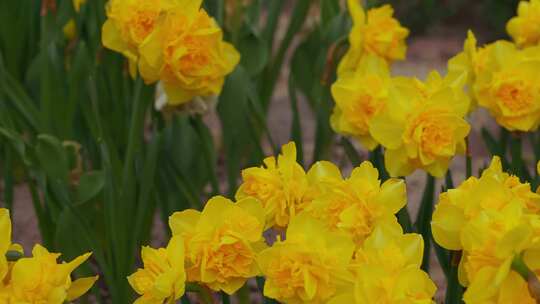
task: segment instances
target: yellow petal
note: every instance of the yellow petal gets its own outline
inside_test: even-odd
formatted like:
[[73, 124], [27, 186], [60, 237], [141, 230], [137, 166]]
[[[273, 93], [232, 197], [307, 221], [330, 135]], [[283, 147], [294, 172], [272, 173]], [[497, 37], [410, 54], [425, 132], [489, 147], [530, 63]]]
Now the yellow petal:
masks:
[[265, 212], [263, 207], [260, 201], [256, 199], [251, 197], [247, 197], [236, 202], [236, 205], [246, 211], [251, 215], [255, 217], [259, 221], [261, 228], [264, 227], [265, 223]]
[[360, 0], [347, 0], [348, 7], [354, 24], [363, 24], [365, 21], [365, 13], [360, 3]]
[[167, 252], [167, 257], [173, 269], [177, 269], [180, 273], [184, 271], [184, 256], [185, 252], [184, 245], [184, 238], [179, 235], [175, 235], [170, 239], [169, 243], [166, 248]]
[[383, 183], [379, 192], [375, 199], [375, 203], [380, 206], [388, 210], [393, 214], [397, 213], [401, 209], [406, 205], [407, 196], [406, 191], [406, 186], [404, 180], [400, 179], [391, 178]]
[[129, 45], [122, 39], [121, 34], [118, 30], [114, 24], [115, 23], [108, 18], [103, 25], [102, 30], [102, 43], [105, 47], [110, 49], [121, 53], [125, 55], [129, 50]]
[[169, 226], [171, 230], [173, 235], [178, 235], [191, 234], [195, 229], [200, 218], [201, 214], [199, 211], [193, 209], [190, 209], [179, 212], [174, 212], [169, 218]]
[[0, 255], [5, 255], [9, 248], [11, 243], [11, 222], [9, 213], [8, 209], [0, 208]]
[[433, 237], [438, 244], [447, 249], [454, 250], [461, 250], [462, 246], [460, 238], [461, 231], [465, 223], [465, 217], [462, 210], [454, 206], [444, 202], [437, 204], [432, 219], [431, 225]]
[[318, 161], [311, 167], [307, 174], [308, 179], [312, 182], [320, 181], [324, 181], [341, 180], [342, 176], [340, 171], [338, 167], [332, 163], [327, 161]]
[[99, 276], [94, 276], [92, 277], [81, 278], [72, 282], [67, 292], [67, 299], [68, 301], [72, 301], [78, 298], [83, 295], [92, 287], [94, 283], [98, 280]]

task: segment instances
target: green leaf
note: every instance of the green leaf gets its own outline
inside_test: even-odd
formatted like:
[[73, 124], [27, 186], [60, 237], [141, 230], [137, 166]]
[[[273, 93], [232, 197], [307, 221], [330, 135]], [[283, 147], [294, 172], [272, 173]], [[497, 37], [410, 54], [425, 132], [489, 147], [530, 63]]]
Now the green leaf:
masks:
[[36, 155], [39, 162], [39, 165], [49, 177], [56, 179], [67, 181], [69, 173], [69, 162], [66, 151], [60, 141], [55, 137], [41, 133], [38, 138], [36, 149]]
[[347, 138], [343, 137], [341, 139], [341, 145], [342, 145], [347, 156], [353, 167], [355, 167], [359, 166], [361, 162], [361, 158], [356, 149], [353, 145]]
[[268, 56], [269, 52], [264, 41], [255, 33], [255, 32], [251, 31], [243, 36], [240, 40], [237, 46], [238, 49], [241, 54], [241, 59], [240, 63], [251, 77], [258, 74], [263, 70], [266, 65], [268, 60]]
[[65, 208], [61, 213], [57, 221], [55, 240], [56, 246], [62, 253], [65, 259], [71, 259], [76, 257], [79, 255], [93, 250], [90, 244], [83, 238], [80, 236], [85, 235], [85, 233], [78, 220], [74, 215], [70, 208]]
[[93, 199], [99, 195], [103, 190], [105, 183], [105, 177], [103, 171], [90, 171], [82, 175], [79, 182], [79, 185], [76, 191], [76, 199], [77, 203], [81, 204], [89, 201]]
[[26, 163], [24, 164], [28, 164], [28, 161], [25, 161], [27, 159], [26, 156], [26, 146], [24, 141], [22, 137], [18, 134], [12, 130], [3, 128], [0, 127], [0, 136], [5, 138], [12, 146], [14, 150], [18, 153], [20, 158]]
[[460, 284], [458, 278], [458, 269], [461, 256], [461, 252], [457, 251], [450, 251], [449, 258], [449, 272], [447, 278], [447, 288], [445, 298], [445, 302], [443, 303], [450, 304], [459, 304], [464, 303], [462, 299], [463, 298], [464, 288]]
[[321, 18], [321, 22], [324, 28], [329, 22], [330, 22], [330, 20], [340, 13], [340, 6], [339, 1], [331, 0], [321, 0], [320, 8]]
[[289, 81], [288, 86], [290, 103], [292, 114], [291, 138], [295, 143], [297, 148], [298, 160], [301, 165], [304, 165], [304, 159], [301, 121], [300, 112], [298, 106], [298, 101], [294, 79], [294, 75], [293, 77], [292, 73], [289, 77]]
[[226, 159], [225, 163], [229, 187], [229, 195], [234, 195], [239, 174], [242, 166], [241, 162], [244, 157], [249, 151], [249, 145], [258, 144], [250, 141], [250, 131], [251, 127], [249, 115], [247, 111], [249, 108], [247, 87], [250, 81], [246, 71], [242, 66], [238, 66], [233, 73], [227, 77], [217, 108], [220, 117], [223, 133], [223, 137]]

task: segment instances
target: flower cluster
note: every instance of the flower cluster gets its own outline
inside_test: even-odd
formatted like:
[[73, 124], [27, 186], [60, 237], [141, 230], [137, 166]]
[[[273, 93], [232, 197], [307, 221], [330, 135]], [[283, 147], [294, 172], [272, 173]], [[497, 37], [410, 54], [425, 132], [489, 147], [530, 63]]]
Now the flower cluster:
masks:
[[[380, 143], [385, 149], [385, 161], [388, 172], [393, 176], [405, 176], [417, 169], [424, 169], [437, 178], [444, 175], [453, 156], [465, 152], [465, 139], [471, 128], [464, 118], [470, 109], [470, 99], [464, 90], [468, 75], [464, 69], [452, 71], [443, 77], [434, 71], [429, 74], [425, 82], [412, 78], [391, 76], [388, 64], [392, 59], [404, 57], [405, 49], [404, 40], [407, 32], [394, 19], [390, 19], [391, 9], [388, 5], [372, 10], [376, 26], [371, 30], [368, 11], [368, 25], [357, 26], [358, 21], [363, 19], [363, 12], [357, 1], [351, 0], [349, 6], [355, 25], [350, 35], [351, 46], [348, 52], [342, 59], [337, 81], [332, 85], [332, 94], [336, 103], [331, 119], [331, 126], [338, 133], [356, 138], [369, 150], [374, 150]], [[387, 41], [383, 52], [373, 51], [382, 49], [380, 43], [362, 50], [356, 46], [358, 38], [369, 46], [374, 41]], [[352, 56], [356, 58], [354, 65], [350, 64]], [[387, 20], [380, 22], [381, 16], [386, 16]], [[344, 72], [344, 66], [353, 67]], [[380, 28], [390, 28], [387, 32]]]
[[355, 274], [354, 282], [327, 303], [333, 304], [352, 303], [434, 303], [432, 299], [436, 291], [436, 287], [426, 272], [420, 270], [423, 252], [423, 238], [417, 234], [403, 234], [401, 228], [397, 229], [383, 225], [376, 228], [366, 240], [363, 246], [356, 251], [354, 259], [350, 265]]
[[539, 76], [540, 58], [540, 26], [538, 26], [540, 18], [540, 1], [536, 0], [521, 1], [518, 8], [518, 15], [510, 20], [507, 24], [507, 29], [514, 42], [501, 40], [479, 47], [473, 33], [469, 31], [468, 36], [464, 44], [464, 50], [449, 61], [448, 66], [449, 71], [466, 73], [469, 93], [475, 102], [487, 109], [499, 124], [508, 130], [526, 132], [536, 130], [540, 124], [540, 86], [536, 80]]
[[461, 284], [468, 287], [464, 295], [464, 300], [467, 304], [482, 303], [536, 303], [528, 290], [527, 282], [511, 267], [516, 263], [524, 263], [533, 271], [540, 270], [540, 213], [540, 195], [531, 191], [529, 184], [520, 182], [519, 178], [503, 172], [500, 159], [496, 156], [489, 167], [482, 174], [480, 178], [471, 177], [462, 183], [458, 188], [442, 193], [433, 215], [432, 226], [433, 238], [443, 247], [452, 250], [459, 250], [463, 252], [459, 267], [459, 279]]
[[184, 104], [194, 99], [209, 98], [219, 95], [223, 85], [225, 76], [231, 72], [239, 62], [240, 56], [232, 45], [223, 41], [223, 34], [216, 22], [201, 6], [202, 0], [152, 0], [148, 1], [128, 0], [110, 0], [107, 7], [107, 20], [103, 26], [103, 46], [121, 53], [128, 58], [131, 74], [135, 76], [137, 69], [146, 83], [154, 83], [160, 80], [167, 97], [166, 104], [172, 106]]
[[[376, 169], [367, 161], [352, 171], [350, 177], [344, 179], [340, 171], [334, 164], [324, 161], [315, 164], [306, 172], [297, 162], [294, 142], [283, 146], [282, 153], [277, 159], [270, 157], [265, 160], [266, 167], [245, 169], [243, 173], [244, 182], [237, 193], [237, 202], [218, 196], [211, 198], [201, 212], [191, 209], [175, 213], [168, 218], [173, 237], [166, 249], [142, 248], [144, 267], [130, 277], [129, 282], [148, 303], [161, 303], [165, 300], [173, 301], [179, 298], [185, 289], [178, 285], [187, 282], [201, 284], [213, 290], [233, 294], [252, 277], [265, 276], [264, 295], [284, 303], [326, 303], [352, 296], [355, 300], [348, 303], [365, 303], [366, 299], [378, 298], [406, 303], [417, 300], [430, 303], [435, 291], [434, 284], [420, 268], [423, 250], [423, 241], [419, 235], [403, 233], [395, 215], [406, 203], [406, 192], [404, 180], [390, 179], [381, 183]], [[392, 258], [391, 264], [383, 260], [388, 257]], [[269, 235], [277, 237], [274, 241]], [[378, 284], [386, 286], [381, 289]]]
[[71, 274], [75, 269], [89, 258], [90, 252], [80, 256], [68, 263], [57, 263], [60, 254], [50, 252], [39, 244], [35, 245], [32, 251], [32, 257], [23, 257], [23, 251], [20, 245], [11, 243], [11, 222], [8, 209], [0, 209], [0, 303], [33, 303], [60, 304], [77, 299], [88, 291], [99, 277], [92, 277], [82, 278], [72, 281]]

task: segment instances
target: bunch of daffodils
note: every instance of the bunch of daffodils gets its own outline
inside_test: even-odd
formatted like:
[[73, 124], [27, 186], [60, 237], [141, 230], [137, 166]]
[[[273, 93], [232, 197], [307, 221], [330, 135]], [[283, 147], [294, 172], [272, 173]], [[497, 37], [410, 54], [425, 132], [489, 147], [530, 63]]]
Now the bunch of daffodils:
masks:
[[[351, 47], [341, 61], [336, 82], [332, 86], [331, 90], [336, 104], [331, 119], [331, 126], [337, 133], [355, 138], [367, 149], [372, 150], [381, 144], [385, 149], [385, 162], [388, 172], [393, 176], [405, 176], [417, 169], [423, 169], [438, 178], [446, 173], [450, 162], [454, 156], [465, 152], [465, 139], [471, 128], [464, 118], [471, 108], [470, 96], [464, 90], [469, 77], [467, 66], [453, 69], [444, 77], [434, 71], [430, 73], [425, 81], [404, 77], [394, 77], [390, 76], [389, 63], [395, 59], [403, 59], [405, 55], [405, 38], [409, 32], [400, 26], [398, 22], [391, 17], [391, 7], [386, 6], [368, 11], [367, 23], [363, 24], [364, 14], [358, 1], [350, 0], [349, 9], [353, 17], [354, 25], [350, 35]], [[468, 60], [463, 54], [459, 61]]]
[[[419, 235], [403, 233], [395, 215], [406, 203], [406, 192], [404, 180], [390, 179], [381, 183], [378, 171], [367, 161], [352, 171], [351, 176], [345, 179], [334, 164], [324, 161], [315, 164], [306, 172], [297, 162], [294, 142], [283, 146], [281, 156], [266, 158], [264, 167], [248, 168], [242, 174], [244, 181], [237, 194], [236, 203], [221, 196], [212, 197], [201, 212], [191, 209], [175, 213], [168, 218], [173, 237], [165, 249], [142, 248], [143, 267], [129, 278], [129, 282], [141, 297], [141, 303], [172, 303], [183, 295], [185, 282], [204, 286], [212, 290], [233, 294], [246, 284], [248, 280], [257, 276], [265, 276], [264, 295], [285, 303], [370, 303], [376, 298], [384, 299], [384, 303], [412, 303], [417, 299], [429, 304], [435, 292], [435, 285], [420, 268], [423, 251], [423, 241]], [[388, 257], [392, 259], [392, 263], [384, 262]]]
[[147, 1], [131, 0], [110, 0], [107, 6], [107, 20], [103, 26], [102, 40], [105, 47], [121, 53], [129, 60], [130, 72], [134, 76], [138, 70], [147, 84], [159, 81], [166, 95], [166, 101], [159, 104], [160, 107], [165, 105], [174, 106], [182, 105], [193, 100], [213, 100], [221, 91], [225, 76], [231, 72], [239, 62], [240, 55], [231, 44], [223, 41], [223, 34], [216, 22], [201, 6], [203, 0], [151, 0]]
[[432, 228], [434, 240], [446, 249], [463, 251], [459, 267], [459, 280], [462, 285], [467, 287], [463, 300], [468, 304], [481, 303], [537, 303], [529, 292], [527, 283], [517, 271], [516, 265], [525, 265], [532, 271], [540, 271], [540, 195], [531, 191], [529, 184], [520, 182], [519, 178], [503, 172], [500, 159], [496, 156], [489, 167], [482, 174], [480, 178], [470, 177], [458, 187], [441, 194], [439, 202], [433, 215]]
[[89, 258], [90, 252], [82, 255], [67, 263], [58, 263], [59, 254], [50, 252], [39, 244], [34, 246], [31, 257], [23, 257], [23, 251], [20, 245], [11, 243], [11, 222], [8, 209], [0, 209], [0, 303], [51, 304], [60, 304], [77, 299], [88, 291], [99, 277], [96, 276], [72, 280], [71, 274], [75, 269]]
[[518, 15], [510, 20], [507, 24], [507, 30], [514, 42], [500, 40], [478, 48], [474, 33], [469, 31], [467, 38], [464, 44], [464, 50], [448, 62], [448, 71], [456, 73], [462, 73], [466, 74], [468, 94], [473, 98], [473, 104], [477, 103], [488, 110], [498, 124], [510, 131], [530, 132], [536, 130], [540, 124], [540, 86], [537, 80], [540, 72], [540, 1], [536, 0], [520, 1], [518, 9]]

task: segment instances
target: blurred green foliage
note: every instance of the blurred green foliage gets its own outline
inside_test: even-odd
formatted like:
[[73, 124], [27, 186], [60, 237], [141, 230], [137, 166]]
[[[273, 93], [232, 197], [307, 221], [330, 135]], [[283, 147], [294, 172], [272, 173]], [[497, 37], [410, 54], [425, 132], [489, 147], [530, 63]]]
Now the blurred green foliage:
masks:
[[448, 20], [466, 25], [478, 24], [480, 22], [497, 37], [501, 37], [505, 35], [505, 24], [515, 13], [519, 0], [480, 0], [476, 1], [464, 0], [368, 0], [368, 6], [372, 7], [387, 3], [392, 5], [395, 9], [397, 18], [415, 34], [421, 33], [436, 25], [447, 22], [449, 26], [453, 25]]

